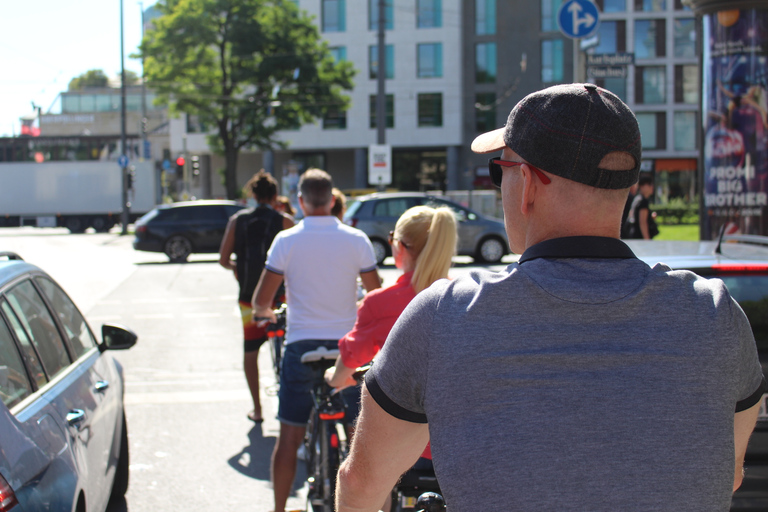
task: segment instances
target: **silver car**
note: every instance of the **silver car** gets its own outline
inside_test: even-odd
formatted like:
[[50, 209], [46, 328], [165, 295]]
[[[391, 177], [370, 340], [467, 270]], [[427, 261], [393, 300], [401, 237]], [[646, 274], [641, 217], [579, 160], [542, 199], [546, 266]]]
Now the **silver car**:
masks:
[[499, 262], [503, 256], [510, 252], [504, 224], [502, 220], [485, 216], [470, 209], [444, 198], [416, 192], [402, 192], [400, 193], [377, 193], [358, 197], [349, 206], [344, 216], [344, 222], [361, 230], [367, 234], [373, 246], [378, 265], [381, 265], [385, 258], [391, 255], [391, 249], [387, 241], [389, 232], [393, 230], [398, 219], [407, 209], [418, 205], [447, 206], [454, 211], [458, 223], [458, 241], [457, 254], [471, 256], [480, 262], [493, 263]]
[[107, 350], [130, 348], [136, 341], [136, 335], [125, 328], [111, 325], [102, 326], [102, 343], [97, 340], [80, 312], [68, 296], [46, 273], [12, 253], [0, 253], [0, 425], [0, 511], [104, 512], [111, 498], [121, 499], [128, 488], [129, 457], [127, 428], [123, 406], [123, 370]]

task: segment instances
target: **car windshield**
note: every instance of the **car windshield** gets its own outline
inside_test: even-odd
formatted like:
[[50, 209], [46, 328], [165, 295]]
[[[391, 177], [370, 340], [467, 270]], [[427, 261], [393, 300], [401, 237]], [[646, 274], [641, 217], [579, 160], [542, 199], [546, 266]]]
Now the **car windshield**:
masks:
[[732, 296], [740, 305], [749, 319], [756, 341], [759, 350], [768, 350], [768, 275], [745, 274], [719, 275], [718, 277], [723, 280]]
[[363, 203], [357, 199], [348, 206], [344, 215], [344, 222], [355, 215]]

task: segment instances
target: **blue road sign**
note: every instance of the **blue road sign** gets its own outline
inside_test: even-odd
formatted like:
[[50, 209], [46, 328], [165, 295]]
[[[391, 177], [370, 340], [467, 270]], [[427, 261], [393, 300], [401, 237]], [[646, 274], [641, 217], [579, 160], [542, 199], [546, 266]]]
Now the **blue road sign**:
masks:
[[128, 167], [129, 163], [129, 159], [126, 155], [123, 155], [119, 156], [117, 161], [118, 165], [122, 168], [124, 168]]
[[557, 21], [561, 32], [568, 37], [573, 38], [583, 38], [591, 36], [597, 29], [599, 21], [599, 12], [595, 3], [591, 0], [566, 0], [561, 6], [558, 12]]
[[171, 163], [168, 159], [164, 159], [162, 163], [162, 167], [164, 170], [168, 170], [171, 169]]

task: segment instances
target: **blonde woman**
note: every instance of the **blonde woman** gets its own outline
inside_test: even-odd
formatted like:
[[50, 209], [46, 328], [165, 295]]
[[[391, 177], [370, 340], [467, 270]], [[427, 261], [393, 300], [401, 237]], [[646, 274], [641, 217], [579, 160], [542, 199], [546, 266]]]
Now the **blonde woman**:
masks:
[[417, 206], [406, 211], [399, 219], [389, 239], [396, 267], [404, 272], [392, 286], [371, 291], [364, 298], [358, 310], [356, 322], [352, 330], [339, 341], [340, 354], [335, 366], [326, 373], [326, 380], [332, 387], [344, 387], [356, 384], [352, 378], [355, 368], [371, 361], [383, 345], [389, 332], [402, 311], [417, 293], [431, 285], [436, 279], [447, 278], [452, 256], [455, 255], [457, 235], [456, 221], [452, 210], [446, 207], [436, 208], [425, 206]]

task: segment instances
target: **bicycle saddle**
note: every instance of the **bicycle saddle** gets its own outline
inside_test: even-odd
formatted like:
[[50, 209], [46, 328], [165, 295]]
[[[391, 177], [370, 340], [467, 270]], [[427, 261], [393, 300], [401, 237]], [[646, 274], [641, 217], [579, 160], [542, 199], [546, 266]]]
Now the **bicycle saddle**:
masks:
[[325, 360], [331, 360], [335, 361], [339, 355], [339, 349], [332, 349], [330, 350], [324, 347], [320, 347], [320, 348], [304, 353], [301, 358], [301, 363], [307, 363]]

